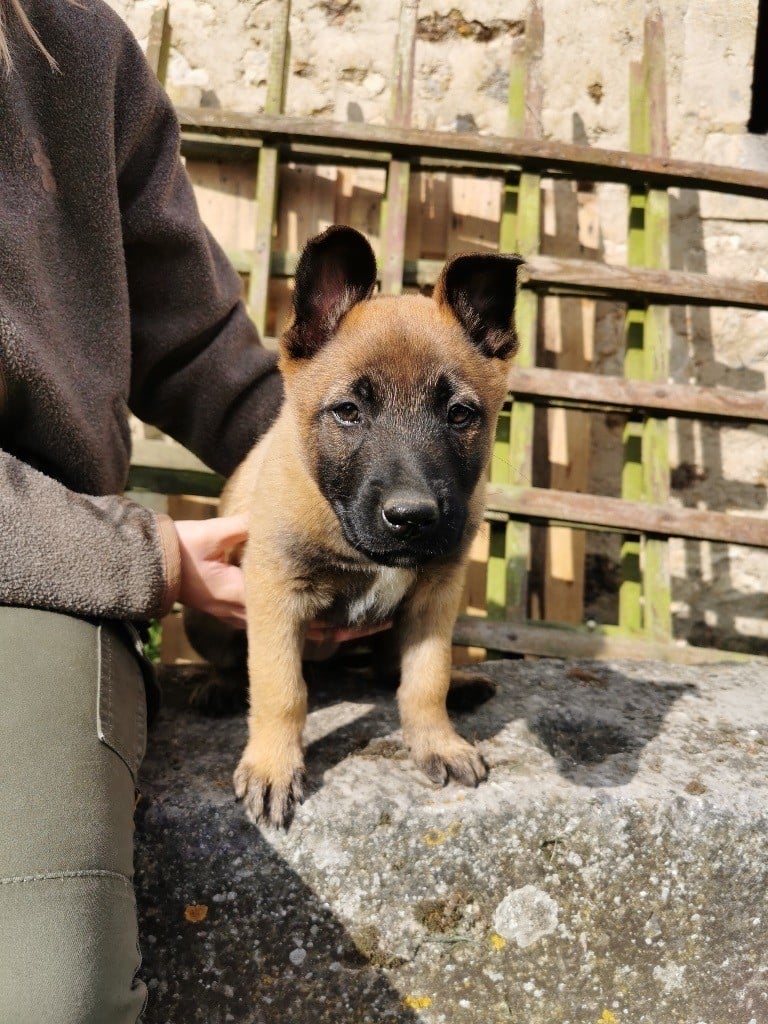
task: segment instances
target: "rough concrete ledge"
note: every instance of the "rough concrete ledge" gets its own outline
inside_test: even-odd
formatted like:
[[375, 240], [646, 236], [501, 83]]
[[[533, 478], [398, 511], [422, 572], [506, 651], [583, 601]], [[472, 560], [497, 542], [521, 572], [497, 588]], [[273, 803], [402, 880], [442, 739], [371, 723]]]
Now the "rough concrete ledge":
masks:
[[456, 718], [461, 733], [477, 738], [491, 768], [489, 780], [475, 791], [434, 787], [411, 765], [401, 747], [393, 696], [351, 676], [320, 683], [313, 693], [307, 740], [310, 795], [287, 834], [252, 828], [233, 799], [229, 781], [246, 735], [242, 719], [206, 719], [184, 708], [184, 679], [167, 683], [168, 702], [151, 739], [138, 814], [137, 872], [145, 963], [143, 974], [151, 989], [146, 1024], [331, 1024], [422, 1021], [426, 1024], [669, 1024], [766, 1024], [768, 1020], [768, 832], [768, 668], [745, 664], [690, 669], [659, 664], [530, 662], [504, 661], [487, 665], [500, 684], [499, 695], [476, 712]]

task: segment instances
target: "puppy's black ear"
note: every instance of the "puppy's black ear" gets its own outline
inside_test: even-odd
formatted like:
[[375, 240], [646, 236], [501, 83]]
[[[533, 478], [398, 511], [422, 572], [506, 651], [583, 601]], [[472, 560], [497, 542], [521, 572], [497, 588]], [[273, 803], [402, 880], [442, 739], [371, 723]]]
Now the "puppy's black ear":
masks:
[[347, 226], [335, 225], [309, 241], [303, 251], [297, 267], [293, 300], [294, 319], [282, 338], [287, 355], [295, 359], [310, 359], [333, 336], [345, 314], [357, 303], [370, 298], [376, 284], [377, 276], [375, 256], [369, 243], [361, 233]]
[[435, 287], [434, 298], [438, 303], [449, 307], [470, 339], [487, 358], [506, 359], [517, 351], [518, 345], [513, 319], [517, 287], [518, 268], [523, 262], [521, 257], [514, 255], [488, 254], [457, 255], [446, 264]]

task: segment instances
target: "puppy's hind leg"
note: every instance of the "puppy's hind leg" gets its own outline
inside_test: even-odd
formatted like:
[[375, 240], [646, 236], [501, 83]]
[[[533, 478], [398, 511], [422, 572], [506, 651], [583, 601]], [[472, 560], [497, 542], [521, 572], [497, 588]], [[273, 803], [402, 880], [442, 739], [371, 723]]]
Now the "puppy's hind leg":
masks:
[[449, 710], [463, 712], [471, 711], [491, 699], [496, 693], [498, 688], [496, 682], [489, 676], [468, 667], [467, 669], [452, 669], [446, 703]]
[[[394, 628], [365, 639], [360, 646], [369, 648], [362, 652], [377, 685], [383, 688], [395, 690], [400, 683], [401, 671], [400, 649], [397, 639], [398, 630]], [[493, 697], [497, 691], [497, 685], [492, 678], [467, 666], [463, 669], [452, 669], [446, 702], [449, 710], [464, 712], [471, 711]], [[348, 662], [339, 659], [339, 664], [346, 667]]]
[[183, 619], [188, 640], [196, 652], [208, 662], [209, 668], [189, 694], [189, 704], [198, 711], [213, 716], [226, 715], [241, 712], [247, 707], [247, 643], [245, 631], [234, 629], [208, 614], [194, 609], [185, 608]]

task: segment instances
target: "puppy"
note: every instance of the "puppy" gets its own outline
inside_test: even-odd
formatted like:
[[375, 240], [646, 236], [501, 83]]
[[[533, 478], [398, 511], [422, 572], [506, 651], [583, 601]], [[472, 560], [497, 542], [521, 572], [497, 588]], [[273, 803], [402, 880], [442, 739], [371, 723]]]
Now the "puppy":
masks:
[[301, 659], [306, 626], [315, 618], [340, 626], [372, 625], [392, 619], [400, 660], [399, 708], [405, 741], [414, 760], [433, 781], [476, 785], [487, 773], [478, 751], [455, 732], [446, 713], [446, 698], [451, 680], [451, 637], [460, 602], [468, 550], [483, 515], [485, 478], [498, 414], [506, 392], [507, 363], [517, 347], [513, 323], [519, 257], [485, 254], [457, 255], [445, 265], [431, 299], [420, 296], [372, 297], [377, 279], [375, 256], [365, 237], [349, 227], [335, 226], [307, 243], [296, 272], [293, 319], [280, 341], [280, 367], [285, 383], [285, 401], [277, 421], [236, 471], [222, 494], [222, 514], [247, 513], [250, 536], [242, 555], [248, 621], [249, 739], [233, 780], [250, 820], [285, 825], [304, 792], [302, 734], [308, 704]]

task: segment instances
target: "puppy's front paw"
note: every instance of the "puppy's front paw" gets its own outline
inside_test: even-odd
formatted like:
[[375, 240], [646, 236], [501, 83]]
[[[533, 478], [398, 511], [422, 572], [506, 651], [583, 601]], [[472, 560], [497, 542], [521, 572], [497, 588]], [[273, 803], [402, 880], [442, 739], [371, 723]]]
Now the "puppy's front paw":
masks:
[[247, 818], [254, 824], [267, 821], [276, 827], [288, 827], [298, 804], [302, 802], [304, 796], [305, 770], [301, 757], [276, 765], [269, 765], [253, 751], [249, 743], [233, 776], [236, 799], [243, 801]]
[[412, 754], [415, 762], [433, 782], [443, 786], [452, 778], [464, 785], [475, 787], [487, 777], [487, 768], [478, 750], [454, 733], [442, 737], [437, 741], [423, 741], [412, 746]]

